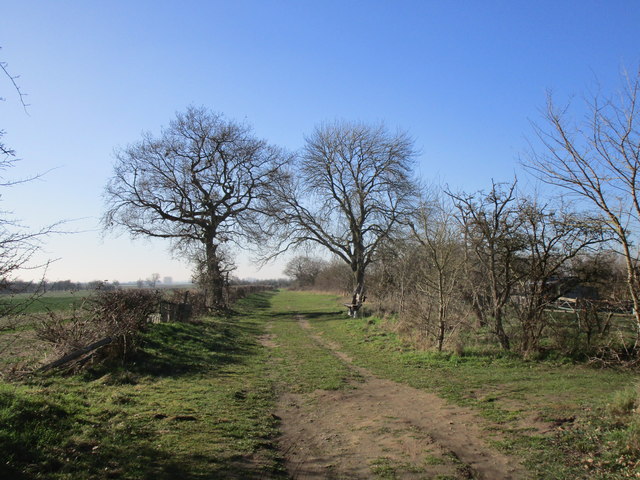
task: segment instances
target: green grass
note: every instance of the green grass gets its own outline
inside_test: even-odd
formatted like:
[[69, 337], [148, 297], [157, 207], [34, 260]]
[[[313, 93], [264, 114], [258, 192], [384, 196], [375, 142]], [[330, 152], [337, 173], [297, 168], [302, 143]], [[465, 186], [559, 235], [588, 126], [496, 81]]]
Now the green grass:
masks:
[[[208, 319], [196, 324], [162, 324], [153, 326], [145, 336], [144, 347], [136, 361], [125, 369], [95, 371], [82, 375], [63, 377], [56, 375], [41, 377], [19, 387], [3, 385], [0, 407], [0, 478], [92, 479], [111, 478], [148, 479], [260, 478], [264, 476], [277, 479], [285, 474], [273, 447], [273, 438], [277, 431], [276, 419], [271, 415], [274, 401], [273, 383], [269, 376], [267, 351], [255, 341], [265, 325], [260, 316], [262, 296], [241, 304], [241, 314], [226, 319]], [[26, 435], [16, 433], [24, 430], [38, 433]], [[17, 456], [6, 452], [24, 452]]]
[[336, 312], [336, 306], [332, 302], [327, 305], [318, 302], [315, 297], [301, 297], [294, 292], [282, 291], [273, 300], [269, 311], [270, 331], [278, 338], [277, 346], [272, 352], [274, 363], [278, 368], [273, 369], [276, 380], [279, 386], [293, 392], [308, 392], [318, 389], [333, 390], [347, 388], [350, 381], [358, 378], [357, 374], [351, 370], [339, 359], [311, 339], [308, 334], [300, 327], [298, 317], [302, 313], [307, 320], [326, 314], [327, 310]]
[[0, 305], [9, 305], [19, 307], [20, 311], [25, 314], [42, 313], [49, 311], [62, 311], [69, 310], [80, 307], [82, 303], [93, 291], [88, 290], [73, 292], [50, 292], [34, 297], [30, 294], [4, 295], [0, 296]]
[[[80, 307], [86, 299], [92, 292], [88, 290], [73, 292], [50, 292], [35, 297], [30, 294], [0, 295], [0, 312], [9, 312], [0, 319], [0, 335], [34, 329], [42, 319], [46, 317], [48, 312], [64, 313]], [[2, 346], [0, 341], [0, 350]]]
[[[497, 447], [523, 459], [535, 478], [571, 479], [576, 478], [617, 479], [635, 475], [640, 442], [640, 423], [637, 419], [638, 397], [634, 388], [639, 376], [631, 372], [591, 369], [579, 364], [525, 361], [513, 355], [472, 353], [460, 355], [415, 351], [376, 319], [347, 319], [336, 296], [284, 291], [254, 295], [240, 302], [229, 318], [213, 318], [190, 324], [161, 324], [152, 326], [144, 336], [143, 349], [135, 359], [124, 367], [96, 370], [80, 375], [64, 376], [53, 374], [33, 378], [20, 384], [0, 384], [0, 478], [65, 480], [115, 478], [138, 479], [287, 478], [275, 444], [279, 423], [273, 415], [277, 393], [349, 388], [358, 377], [354, 370], [321, 346], [299, 324], [301, 314], [311, 324], [312, 332], [335, 342], [360, 365], [381, 376], [437, 393], [452, 402], [469, 407], [488, 419], [494, 427], [487, 435]], [[380, 478], [391, 478], [405, 467], [381, 460], [370, 466]], [[556, 422], [558, 426], [551, 433], [541, 434], [524, 426], [532, 418]], [[275, 348], [263, 348], [258, 339], [267, 333], [274, 334]]]
[[[55, 374], [35, 378], [21, 385], [2, 384], [0, 391], [0, 478], [61, 479], [94, 479], [111, 478], [148, 479], [287, 478], [274, 443], [278, 426], [274, 411], [277, 391], [307, 392], [313, 390], [347, 388], [349, 380], [357, 377], [340, 361], [309, 338], [300, 328], [295, 311], [289, 309], [288, 292], [275, 296], [271, 293], [256, 294], [239, 302], [235, 314], [227, 318], [206, 319], [194, 324], [154, 324], [144, 336], [143, 347], [135, 359], [123, 368], [103, 368], [80, 375], [62, 376]], [[266, 349], [258, 341], [269, 323], [274, 333], [287, 339], [279, 348]], [[313, 316], [314, 311], [312, 303], [303, 307]]]

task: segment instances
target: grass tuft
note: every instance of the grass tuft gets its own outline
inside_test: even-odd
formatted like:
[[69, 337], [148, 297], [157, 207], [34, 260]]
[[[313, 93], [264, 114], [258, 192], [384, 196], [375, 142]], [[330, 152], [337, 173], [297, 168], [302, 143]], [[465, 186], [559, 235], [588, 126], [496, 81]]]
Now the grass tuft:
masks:
[[608, 406], [608, 411], [610, 415], [617, 417], [622, 417], [631, 415], [637, 412], [638, 408], [640, 405], [640, 389], [637, 387], [621, 390], [615, 393], [610, 404]]

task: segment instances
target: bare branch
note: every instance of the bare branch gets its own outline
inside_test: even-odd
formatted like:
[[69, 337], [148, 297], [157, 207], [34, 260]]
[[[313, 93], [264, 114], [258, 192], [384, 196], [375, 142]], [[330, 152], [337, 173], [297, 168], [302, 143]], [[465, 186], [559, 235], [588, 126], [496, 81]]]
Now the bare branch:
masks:
[[270, 215], [271, 221], [262, 227], [261, 232], [271, 251], [281, 252], [312, 242], [325, 248], [349, 265], [354, 275], [355, 290], [353, 304], [357, 304], [364, 291], [364, 277], [366, 268], [373, 260], [381, 244], [393, 235], [416, 204], [418, 188], [412, 178], [413, 142], [405, 133], [390, 134], [382, 125], [371, 126], [358, 123], [336, 122], [319, 126], [306, 140], [305, 146], [299, 157], [288, 173], [272, 184], [271, 194], [263, 205], [263, 210]]
[[579, 127], [573, 126], [566, 118], [567, 108], [558, 110], [549, 96], [545, 119], [547, 128], [534, 127], [545, 149], [542, 153], [532, 153], [529, 164], [524, 165], [546, 183], [557, 186], [586, 201], [597, 211], [606, 217], [606, 227], [616, 239], [627, 266], [627, 283], [634, 306], [637, 335], [636, 347], [640, 346], [640, 280], [638, 276], [638, 254], [636, 246], [640, 233], [640, 200], [638, 196], [640, 165], [640, 120], [637, 102], [640, 85], [640, 69], [635, 77], [624, 76], [621, 94], [617, 97], [602, 98], [597, 94], [588, 104], [591, 114], [588, 120]]
[[185, 113], [179, 114], [157, 138], [149, 134], [143, 135], [142, 141], [117, 151], [113, 176], [105, 188], [106, 211], [102, 219], [105, 230], [122, 229], [134, 236], [151, 237], [170, 239], [174, 250], [188, 255], [198, 267], [200, 278], [207, 277], [209, 307], [220, 307], [223, 301], [222, 282], [228, 255], [222, 254], [221, 245], [251, 236], [250, 227], [257, 223], [256, 203], [266, 196], [269, 187], [278, 175], [287, 155], [282, 150], [254, 137], [249, 126], [226, 120], [220, 115], [201, 108], [189, 107]]
[[[23, 93], [17, 81], [19, 78], [19, 76], [15, 76], [10, 73], [7, 68], [8, 64], [6, 62], [0, 61], [0, 69], [9, 80], [11, 83], [15, 91], [17, 92], [19, 100], [25, 111], [25, 113], [28, 113], [27, 108], [29, 106], [26, 102], [25, 99], [27, 95]], [[5, 99], [0, 97], [0, 101]]]

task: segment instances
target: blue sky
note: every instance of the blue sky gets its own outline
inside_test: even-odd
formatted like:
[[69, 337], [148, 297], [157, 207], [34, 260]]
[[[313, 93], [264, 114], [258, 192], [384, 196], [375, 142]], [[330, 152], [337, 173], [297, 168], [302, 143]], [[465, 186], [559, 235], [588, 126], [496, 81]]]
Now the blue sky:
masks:
[[[126, 237], [101, 236], [98, 223], [103, 210], [102, 191], [111, 173], [114, 148], [137, 141], [143, 131], [156, 132], [189, 105], [202, 105], [253, 125], [256, 135], [289, 149], [298, 149], [317, 123], [338, 118], [384, 123], [410, 132], [419, 150], [418, 173], [424, 180], [470, 191], [489, 187], [491, 180], [508, 180], [521, 171], [517, 163], [533, 133], [529, 122], [538, 120], [549, 89], [559, 101], [577, 100], [598, 82], [604, 91], [614, 91], [625, 67], [635, 72], [640, 63], [640, 1], [302, 1], [57, 1], [3, 0], [0, 5], [0, 58], [18, 79], [30, 105], [26, 114], [6, 78], [0, 78], [0, 128], [6, 130], [5, 142], [15, 149], [22, 161], [10, 174], [18, 177], [50, 170], [42, 179], [3, 192], [1, 209], [13, 211], [26, 224], [36, 227], [62, 219], [72, 220], [65, 228], [79, 232], [47, 239], [43, 254], [58, 259], [49, 269], [47, 278], [82, 280], [102, 279], [135, 280], [156, 273], [176, 279], [189, 279], [189, 266], [171, 258], [163, 242], [131, 241]], [[239, 276], [271, 277], [280, 275], [280, 263], [255, 272], [247, 252], [238, 252]]]

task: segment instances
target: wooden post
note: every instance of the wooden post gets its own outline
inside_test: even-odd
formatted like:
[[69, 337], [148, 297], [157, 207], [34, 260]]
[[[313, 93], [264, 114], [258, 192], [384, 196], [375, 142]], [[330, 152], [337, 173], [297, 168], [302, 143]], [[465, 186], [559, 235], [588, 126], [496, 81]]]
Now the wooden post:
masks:
[[113, 342], [113, 337], [106, 337], [85, 347], [84, 347], [64, 356], [57, 360], [39, 368], [38, 371], [45, 371], [65, 364], [83, 355]]

